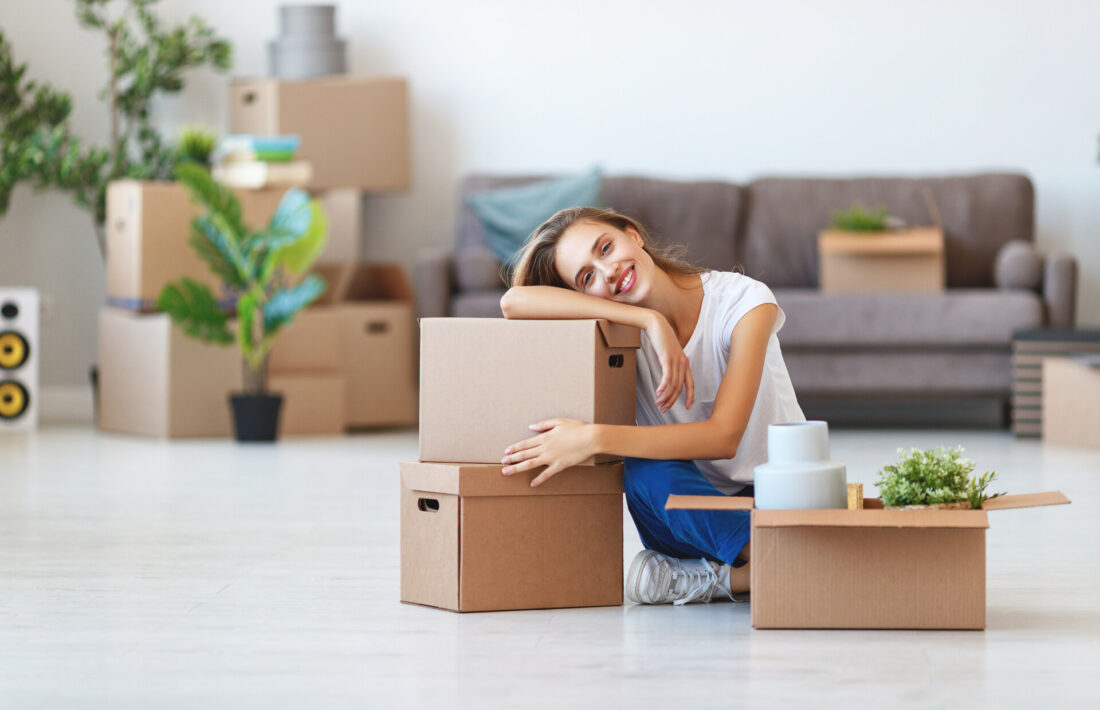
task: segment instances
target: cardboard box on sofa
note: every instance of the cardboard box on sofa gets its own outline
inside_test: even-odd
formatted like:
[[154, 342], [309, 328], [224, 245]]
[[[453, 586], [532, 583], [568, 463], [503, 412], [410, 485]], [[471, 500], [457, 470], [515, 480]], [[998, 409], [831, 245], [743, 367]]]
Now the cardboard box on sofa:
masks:
[[414, 297], [402, 267], [390, 264], [357, 264], [352, 266], [328, 265], [318, 267], [317, 272], [328, 282], [329, 288], [315, 305], [299, 313], [294, 322], [281, 333], [272, 350], [269, 366], [275, 374], [340, 373], [346, 380], [345, 407], [346, 425], [351, 428], [406, 425], [417, 422], [417, 391], [414, 330]]
[[[588, 422], [630, 425], [635, 423], [636, 348], [640, 346], [640, 330], [602, 320], [510, 320], [495, 318], [421, 318], [420, 459], [426, 461], [499, 463], [508, 445], [534, 435], [528, 425], [553, 417], [573, 418]], [[617, 457], [601, 455], [585, 463], [609, 462]]]
[[271, 392], [284, 395], [279, 425], [280, 436], [297, 435], [341, 435], [346, 431], [345, 401], [346, 381], [341, 373], [311, 373], [306, 374], [274, 374], [269, 377], [268, 387]]
[[862, 510], [753, 510], [753, 500], [742, 497], [670, 496], [666, 508], [689, 510], [752, 510], [751, 615], [755, 629], [801, 629], [834, 628], [857, 629], [985, 629], [985, 533], [988, 526], [987, 511], [1066, 504], [1070, 501], [1060, 492], [1002, 496], [985, 502], [981, 510], [886, 510], [879, 499], [866, 498]]
[[[152, 311], [163, 286], [184, 276], [211, 287], [216, 295], [222, 292], [222, 283], [195, 253], [189, 242], [191, 235], [191, 222], [202, 210], [192, 202], [185, 188], [176, 182], [119, 180], [109, 183], [107, 193], [106, 240], [106, 281], [108, 302], [114, 306], [136, 310]], [[234, 193], [240, 198], [244, 220], [249, 227], [258, 227], [269, 221], [283, 195], [284, 190], [238, 190]]]
[[1100, 448], [1100, 354], [1071, 357], [1051, 357], [1042, 359], [1042, 394], [1041, 413], [1043, 442], [1048, 443]]
[[253, 79], [232, 81], [230, 88], [230, 122], [233, 133], [261, 135], [299, 135], [302, 141], [296, 157], [310, 162], [314, 168], [311, 188], [321, 189], [346, 187], [369, 191], [407, 189], [410, 184], [407, 84], [404, 79], [388, 77], [341, 76], [306, 80]]
[[945, 289], [944, 235], [941, 228], [921, 227], [878, 233], [861, 233], [833, 230], [821, 231], [818, 240], [820, 289], [825, 292], [917, 291], [937, 292]]
[[537, 471], [505, 477], [499, 465], [402, 462], [401, 467], [401, 601], [457, 611], [481, 611], [622, 605], [623, 581], [622, 552], [622, 463], [567, 468], [536, 489], [529, 486]]
[[242, 362], [237, 348], [207, 345], [187, 336], [164, 314], [143, 314], [105, 306], [99, 313], [98, 378], [98, 416], [100, 429], [162, 437], [223, 437], [234, 435], [228, 394], [242, 389]]

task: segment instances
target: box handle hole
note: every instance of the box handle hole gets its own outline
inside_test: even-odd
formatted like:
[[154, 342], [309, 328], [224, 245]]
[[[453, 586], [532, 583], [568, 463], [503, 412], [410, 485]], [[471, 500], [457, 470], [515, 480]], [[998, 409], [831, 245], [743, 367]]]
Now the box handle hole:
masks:
[[609, 366], [613, 368], [622, 368], [624, 365], [624, 356], [621, 354], [616, 354], [609, 357]]
[[366, 332], [369, 334], [381, 334], [387, 332], [389, 324], [384, 321], [372, 321], [367, 323], [366, 328]]
[[243, 94], [242, 99], [243, 103], [247, 105], [255, 102], [257, 97], [255, 91], [248, 91]]
[[418, 501], [418, 510], [426, 512], [438, 512], [439, 508], [439, 501], [435, 499], [420, 498]]

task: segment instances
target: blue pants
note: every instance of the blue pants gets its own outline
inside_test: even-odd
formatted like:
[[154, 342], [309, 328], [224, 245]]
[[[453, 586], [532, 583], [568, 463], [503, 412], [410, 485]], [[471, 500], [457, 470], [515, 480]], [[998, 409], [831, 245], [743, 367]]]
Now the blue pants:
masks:
[[[712, 485], [692, 461], [625, 458], [624, 485], [628, 507], [645, 547], [676, 558], [704, 558], [738, 567], [745, 563], [735, 559], [750, 537], [750, 511], [665, 510], [665, 505], [669, 494], [718, 496], [723, 494]], [[736, 495], [753, 496], [751, 484]]]

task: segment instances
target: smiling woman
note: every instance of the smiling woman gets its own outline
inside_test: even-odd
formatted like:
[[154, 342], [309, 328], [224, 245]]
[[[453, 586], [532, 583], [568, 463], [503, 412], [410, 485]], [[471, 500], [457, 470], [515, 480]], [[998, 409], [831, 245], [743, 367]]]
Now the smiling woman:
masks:
[[682, 248], [656, 249], [642, 224], [614, 211], [572, 207], [554, 215], [531, 234], [514, 274], [512, 287], [501, 300], [501, 308], [507, 318], [601, 318], [638, 327], [644, 334], [639, 352], [635, 426], [608, 426], [557, 418], [531, 425], [536, 434], [504, 451], [504, 475], [544, 467], [533, 486], [598, 452], [626, 456], [624, 484], [628, 505], [646, 549], [636, 557], [627, 576], [627, 595], [638, 603], [709, 601], [715, 593], [730, 595], [748, 589], [749, 515], [745, 511], [665, 511], [667, 495], [752, 495], [752, 468], [766, 460], [766, 434], [769, 423], [804, 421], [775, 336], [786, 318], [766, 285], [738, 273], [705, 271], [682, 260]]

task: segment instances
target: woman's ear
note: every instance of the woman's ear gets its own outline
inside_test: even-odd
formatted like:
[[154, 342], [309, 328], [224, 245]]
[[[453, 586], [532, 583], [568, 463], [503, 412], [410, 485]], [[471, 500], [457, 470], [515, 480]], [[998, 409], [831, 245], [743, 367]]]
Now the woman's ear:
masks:
[[627, 225], [623, 231], [634, 241], [636, 245], [640, 247], [644, 247], [644, 241], [639, 233], [633, 226]]

